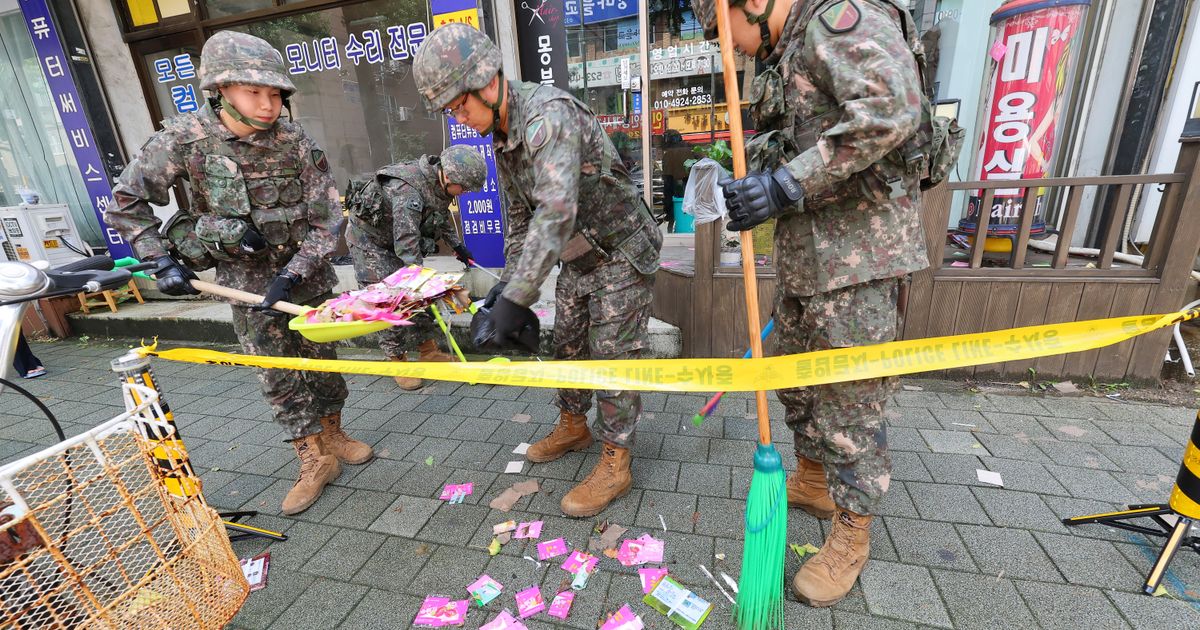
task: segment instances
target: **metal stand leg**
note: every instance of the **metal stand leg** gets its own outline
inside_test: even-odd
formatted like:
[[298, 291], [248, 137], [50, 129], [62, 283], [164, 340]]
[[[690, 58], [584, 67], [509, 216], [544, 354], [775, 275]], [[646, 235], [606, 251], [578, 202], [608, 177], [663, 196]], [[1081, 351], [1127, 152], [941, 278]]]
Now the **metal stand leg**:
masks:
[[1192, 524], [1192, 520], [1181, 516], [1176, 524], [1146, 580], [1143, 590], [1147, 594], [1151, 595], [1158, 589], [1169, 564], [1180, 547], [1187, 538]]

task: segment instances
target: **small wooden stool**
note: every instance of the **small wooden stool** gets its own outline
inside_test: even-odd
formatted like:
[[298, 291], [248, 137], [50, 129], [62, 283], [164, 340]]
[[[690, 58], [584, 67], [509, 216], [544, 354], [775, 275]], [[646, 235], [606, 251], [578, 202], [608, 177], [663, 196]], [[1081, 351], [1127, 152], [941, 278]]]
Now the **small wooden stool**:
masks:
[[91, 293], [82, 292], [78, 294], [81, 309], [86, 314], [90, 314], [90, 309], [96, 307], [107, 305], [110, 311], [114, 313], [118, 312], [117, 303], [130, 298], [135, 298], [139, 304], [145, 303], [134, 281], [131, 279], [125, 288]]

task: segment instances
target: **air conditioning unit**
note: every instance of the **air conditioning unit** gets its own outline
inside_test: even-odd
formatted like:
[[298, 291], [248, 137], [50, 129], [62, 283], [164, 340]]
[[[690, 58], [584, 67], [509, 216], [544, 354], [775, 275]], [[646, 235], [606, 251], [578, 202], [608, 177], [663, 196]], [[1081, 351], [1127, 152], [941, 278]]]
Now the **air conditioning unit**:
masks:
[[90, 256], [90, 249], [80, 235], [67, 205], [39, 205], [0, 207], [0, 239], [5, 257], [10, 261], [30, 262], [44, 260], [54, 267], [69, 263]]

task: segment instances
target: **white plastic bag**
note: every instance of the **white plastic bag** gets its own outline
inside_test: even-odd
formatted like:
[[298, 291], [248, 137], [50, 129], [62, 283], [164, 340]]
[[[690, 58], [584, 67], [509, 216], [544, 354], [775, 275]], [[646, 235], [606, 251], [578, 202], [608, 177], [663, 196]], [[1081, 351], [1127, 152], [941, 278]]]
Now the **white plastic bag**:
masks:
[[723, 195], [717, 182], [730, 175], [720, 164], [710, 158], [703, 158], [694, 164], [689, 175], [683, 200], [683, 211], [693, 215], [697, 225], [712, 222], [726, 217], [727, 213]]

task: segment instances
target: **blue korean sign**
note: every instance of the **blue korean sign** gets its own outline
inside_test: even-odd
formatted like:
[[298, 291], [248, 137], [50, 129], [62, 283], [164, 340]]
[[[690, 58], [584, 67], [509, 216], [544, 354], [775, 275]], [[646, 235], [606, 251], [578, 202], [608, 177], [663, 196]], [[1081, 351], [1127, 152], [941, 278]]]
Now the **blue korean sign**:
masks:
[[566, 26], [579, 26], [583, 24], [591, 24], [635, 16], [638, 12], [638, 4], [636, 0], [564, 0], [564, 7], [565, 18], [564, 22]]
[[69, 59], [65, 54], [51, 14], [45, 0], [18, 0], [32, 40], [39, 64], [47, 81], [51, 98], [69, 142], [93, 209], [105, 238], [109, 253], [114, 259], [132, 256], [132, 250], [116, 231], [106, 225], [102, 213], [113, 204], [112, 190], [101, 160], [69, 66]]
[[[499, 195], [499, 187], [491, 135], [481, 136], [472, 129], [459, 123], [452, 117], [447, 117], [448, 138], [451, 145], [468, 145], [479, 151], [487, 163], [488, 175], [483, 189], [477, 192], [468, 192], [458, 196], [458, 205], [463, 231], [464, 243], [480, 266], [497, 268], [505, 266], [503, 211]], [[430, 0], [434, 26], [440, 26], [453, 22], [462, 22], [478, 29], [479, 21], [475, 0]]]

